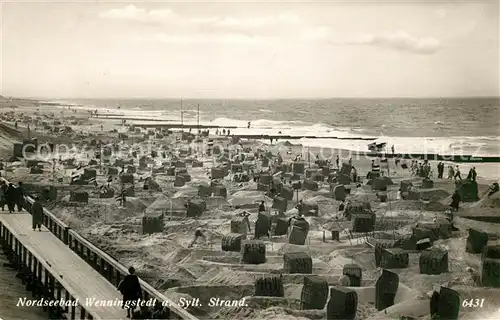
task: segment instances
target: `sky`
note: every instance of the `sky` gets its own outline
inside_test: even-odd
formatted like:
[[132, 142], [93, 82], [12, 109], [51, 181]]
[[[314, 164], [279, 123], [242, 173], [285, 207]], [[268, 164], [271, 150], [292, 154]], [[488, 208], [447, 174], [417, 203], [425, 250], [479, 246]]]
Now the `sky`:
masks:
[[115, 1], [44, 2], [33, 0], [28, 2], [3, 0], [0, 4], [1, 30], [1, 60], [0, 94], [6, 96], [68, 98], [228, 98], [256, 99], [281, 98], [386, 97], [444, 97], [499, 96], [499, 2], [474, 0], [463, 2], [410, 1], [250, 2], [141, 2], [127, 3]]

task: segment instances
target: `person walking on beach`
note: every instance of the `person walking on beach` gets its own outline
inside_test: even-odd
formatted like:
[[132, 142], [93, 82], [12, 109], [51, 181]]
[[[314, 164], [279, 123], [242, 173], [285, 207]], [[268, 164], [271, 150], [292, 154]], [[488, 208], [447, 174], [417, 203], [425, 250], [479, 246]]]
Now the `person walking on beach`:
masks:
[[456, 181], [458, 177], [459, 180], [462, 180], [461, 175], [461, 173], [457, 164], [454, 177], [455, 182]]
[[41, 231], [41, 227], [43, 220], [43, 207], [40, 201], [38, 196], [35, 196], [35, 200], [33, 204], [32, 205], [32, 227], [34, 232], [38, 228], [39, 231]]
[[449, 180], [453, 179], [453, 178], [455, 174], [453, 167], [450, 164], [448, 167], [448, 175], [447, 179]]
[[453, 193], [452, 197], [452, 201], [450, 205], [450, 206], [452, 210], [453, 211], [457, 212], [459, 208], [460, 200], [461, 202], [461, 197], [458, 189]]
[[340, 160], [338, 155], [337, 154], [336, 160], [336, 164], [337, 168], [340, 168], [339, 165]]
[[139, 278], [135, 274], [135, 269], [132, 267], [128, 268], [129, 274], [125, 276], [118, 286], [118, 290], [123, 296], [123, 303], [122, 308], [127, 309], [127, 318], [130, 318], [137, 306], [137, 300], [142, 298], [142, 290], [140, 285]]

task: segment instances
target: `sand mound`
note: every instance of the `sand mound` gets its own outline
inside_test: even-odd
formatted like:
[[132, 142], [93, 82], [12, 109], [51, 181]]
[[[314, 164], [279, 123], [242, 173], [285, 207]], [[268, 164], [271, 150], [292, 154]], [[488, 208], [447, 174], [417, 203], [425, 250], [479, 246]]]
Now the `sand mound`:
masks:
[[153, 203], [146, 208], [146, 213], [149, 214], [161, 213], [165, 211], [165, 210], [174, 209], [184, 209], [185, 200], [182, 198], [176, 197], [178, 198], [170, 198], [162, 194], [160, 194]]
[[496, 192], [496, 193], [490, 196], [485, 197], [480, 203], [480, 207], [485, 208], [500, 208], [500, 192]]
[[419, 318], [430, 313], [430, 305], [429, 300], [410, 300], [397, 304], [393, 305], [385, 310], [378, 313], [374, 316], [367, 319], [373, 320], [377, 319], [399, 319], [402, 317]]
[[[279, 320], [284, 319], [293, 320], [324, 319], [324, 311], [320, 310], [298, 310], [282, 306], [274, 306], [277, 305], [289, 305], [297, 302], [296, 300], [268, 297], [249, 297], [248, 300], [249, 307], [228, 308], [230, 307], [222, 308], [216, 313], [212, 315], [213, 318], [222, 319], [239, 319], [246, 318], [263, 319], [270, 320], [268, 319]], [[266, 305], [272, 306], [263, 310], [262, 310]]]
[[328, 198], [322, 195], [317, 195], [307, 199], [307, 203], [316, 204], [318, 205], [319, 209], [319, 213], [321, 216], [326, 215], [331, 215], [337, 212], [338, 208], [339, 202], [331, 198]]
[[229, 203], [233, 206], [246, 206], [246, 205], [250, 206], [255, 205], [259, 203], [264, 200], [264, 197], [262, 192], [258, 191], [239, 191], [235, 193], [234, 193], [232, 197], [229, 201]]
[[278, 144], [286, 147], [290, 147], [294, 145], [293, 144], [287, 140], [288, 141], [279, 142]]

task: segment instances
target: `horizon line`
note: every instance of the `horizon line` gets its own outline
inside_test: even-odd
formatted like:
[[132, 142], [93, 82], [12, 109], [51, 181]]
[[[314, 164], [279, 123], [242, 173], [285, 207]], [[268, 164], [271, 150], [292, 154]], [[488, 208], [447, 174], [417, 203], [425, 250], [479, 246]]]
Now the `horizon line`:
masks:
[[259, 101], [291, 100], [331, 100], [338, 99], [336, 100], [345, 99], [465, 99], [500, 99], [500, 96], [397, 96], [363, 97], [348, 96], [330, 97], [278, 97], [270, 98], [272, 97], [263, 98], [259, 97], [253, 98], [248, 97], [244, 98], [232, 98], [222, 97], [218, 98], [198, 97], [186, 97], [182, 96], [176, 97], [30, 97], [10, 96], [0, 95], [7, 99], [34, 100], [34, 101], [55, 99], [53, 100], [135, 100], [202, 100], [220, 100]]

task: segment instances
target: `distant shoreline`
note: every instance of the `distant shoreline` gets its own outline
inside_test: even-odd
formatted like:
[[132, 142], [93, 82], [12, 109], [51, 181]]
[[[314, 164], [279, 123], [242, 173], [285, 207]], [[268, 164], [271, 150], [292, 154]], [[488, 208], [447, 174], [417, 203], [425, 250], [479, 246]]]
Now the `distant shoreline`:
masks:
[[[391, 97], [305, 97], [283, 98], [228, 98], [220, 97], [222, 98], [206, 97], [208, 98], [200, 97], [182, 97], [183, 101], [219, 101], [223, 100], [232, 101], [280, 101], [303, 100], [313, 100], [317, 101], [330, 100], [444, 100], [459, 100], [488, 99], [493, 99], [500, 100], [500, 96], [479, 96], [457, 97], [403, 97], [405, 96], [398, 97], [395, 96]], [[180, 101], [181, 97], [100, 97], [95, 97], [91, 98], [87, 97], [63, 97], [59, 98], [41, 97], [8, 97], [2, 96], [6, 99], [22, 100], [55, 102], [58, 100], [70, 100], [74, 101], [79, 100], [126, 100], [130, 101], [139, 100], [143, 100], [157, 101], [161, 100], [172, 101]]]

